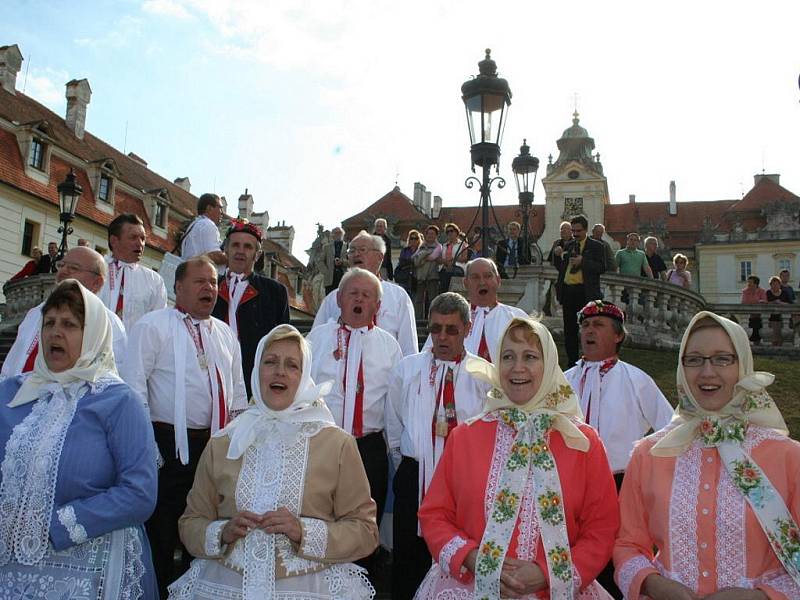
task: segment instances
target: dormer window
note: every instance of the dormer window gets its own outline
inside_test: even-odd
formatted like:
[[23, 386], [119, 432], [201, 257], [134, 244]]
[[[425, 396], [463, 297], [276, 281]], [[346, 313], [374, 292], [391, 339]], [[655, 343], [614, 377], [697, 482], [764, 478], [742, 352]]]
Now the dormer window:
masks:
[[162, 237], [166, 238], [168, 234], [169, 213], [171, 201], [169, 193], [166, 189], [160, 189], [150, 190], [147, 192], [147, 199], [146, 203], [151, 225], [154, 233]]
[[87, 173], [91, 181], [95, 196], [95, 207], [104, 212], [111, 215], [114, 215], [115, 193], [116, 183], [119, 178], [119, 173], [114, 159], [100, 159], [90, 163]]
[[98, 189], [98, 199], [104, 202], [109, 203], [111, 202], [110, 194], [111, 190], [112, 181], [110, 177], [104, 174], [100, 176], [99, 184]]
[[166, 224], [167, 206], [164, 202], [160, 201], [156, 201], [155, 208], [154, 219], [154, 223], [158, 228], [166, 229]]
[[35, 138], [31, 140], [30, 153], [30, 160], [29, 165], [39, 170], [44, 170], [44, 162], [46, 145], [40, 140]]

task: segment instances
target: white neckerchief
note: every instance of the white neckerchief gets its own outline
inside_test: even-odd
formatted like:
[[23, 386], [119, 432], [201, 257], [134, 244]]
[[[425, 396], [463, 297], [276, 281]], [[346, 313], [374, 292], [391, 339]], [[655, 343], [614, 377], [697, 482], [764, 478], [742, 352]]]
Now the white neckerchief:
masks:
[[594, 410], [590, 410], [590, 404], [594, 398], [596, 405], [601, 393], [601, 379], [600, 368], [604, 361], [589, 361], [583, 360], [579, 391], [580, 395], [580, 403], [581, 409], [584, 415], [589, 414], [589, 423], [593, 428], [598, 429], [599, 413], [596, 406]]
[[499, 305], [496, 304], [494, 307], [484, 307], [476, 306], [472, 311], [472, 325], [467, 339], [469, 340], [468, 347], [475, 348], [471, 351], [477, 354], [481, 338], [484, 334], [485, 322], [490, 312]]
[[[276, 435], [288, 441], [295, 437], [304, 423], [319, 422], [326, 426], [335, 426], [335, 421], [323, 398], [331, 389], [333, 382], [329, 381], [316, 385], [311, 377], [311, 351], [306, 341], [295, 328], [287, 323], [276, 327], [260, 340], [255, 354], [254, 367], [251, 374], [251, 386], [253, 401], [250, 407], [214, 436], [218, 437], [226, 435], [230, 438], [227, 458], [234, 460], [240, 458], [249, 446], [265, 441]], [[294, 400], [289, 407], [277, 411], [269, 408], [263, 399], [260, 384], [260, 367], [262, 354], [268, 347], [273, 337], [278, 333], [283, 334], [288, 333], [295, 334], [301, 349], [303, 359], [301, 379]]]
[[[174, 425], [176, 454], [184, 465], [188, 464], [189, 458], [188, 437], [186, 419], [186, 367], [189, 361], [198, 360], [197, 351], [190, 333], [186, 330], [185, 321], [188, 315], [174, 308], [171, 330], [175, 371]], [[201, 322], [191, 318], [191, 327], [199, 323], [200, 336], [205, 354], [211, 397], [212, 407], [211, 434], [219, 430], [220, 416], [218, 399], [219, 390], [216, 372], [220, 372], [225, 390], [226, 403], [231, 403], [232, 385], [227, 385], [231, 381], [231, 374], [220, 364], [219, 349], [215, 339], [211, 332], [213, 324], [210, 318]]]
[[237, 314], [238, 306], [248, 285], [247, 275], [240, 273], [236, 273], [229, 271], [225, 274], [228, 279], [229, 296], [228, 311], [228, 323], [234, 334], [238, 340], [238, 331]]
[[[347, 325], [343, 325], [350, 333], [346, 348], [345, 358], [346, 370], [346, 376], [344, 380], [344, 392], [343, 419], [342, 428], [349, 433], [353, 434], [353, 425], [355, 414], [356, 395], [358, 388], [358, 373], [362, 365], [363, 337], [371, 328], [367, 326], [359, 328], [353, 328]], [[336, 334], [339, 335], [340, 328]]]

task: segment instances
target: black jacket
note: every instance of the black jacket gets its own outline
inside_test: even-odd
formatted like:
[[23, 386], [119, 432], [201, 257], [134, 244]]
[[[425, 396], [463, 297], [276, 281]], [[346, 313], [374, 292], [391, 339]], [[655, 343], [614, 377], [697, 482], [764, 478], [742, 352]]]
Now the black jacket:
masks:
[[[288, 293], [286, 287], [280, 283], [263, 275], [252, 273], [248, 278], [248, 285], [237, 308], [236, 319], [242, 357], [242, 367], [248, 398], [251, 396], [250, 376], [254, 366], [255, 354], [259, 341], [276, 326], [280, 324], [289, 323]], [[212, 315], [224, 322], [228, 323], [229, 290], [226, 277], [222, 276], [218, 281], [218, 297]]]
[[[509, 253], [509, 239], [503, 239], [497, 243], [495, 255], [494, 259], [497, 265], [501, 277], [506, 278], [507, 276], [504, 266]], [[519, 237], [516, 242], [517, 265], [527, 265], [531, 262], [528, 253], [524, 247], [523, 238]]]
[[[580, 269], [583, 274], [583, 283], [587, 301], [603, 298], [600, 288], [600, 275], [606, 271], [605, 256], [605, 250], [603, 244], [587, 236], [582, 254], [582, 263]], [[559, 269], [558, 286], [563, 285], [564, 278], [569, 265], [569, 258], [578, 254], [579, 242], [574, 239], [565, 243], [561, 264]]]
[[392, 253], [391, 240], [387, 234], [382, 234], [381, 236], [385, 243], [386, 249], [381, 266], [386, 269], [387, 275], [387, 279], [391, 281], [394, 279], [392, 257]]

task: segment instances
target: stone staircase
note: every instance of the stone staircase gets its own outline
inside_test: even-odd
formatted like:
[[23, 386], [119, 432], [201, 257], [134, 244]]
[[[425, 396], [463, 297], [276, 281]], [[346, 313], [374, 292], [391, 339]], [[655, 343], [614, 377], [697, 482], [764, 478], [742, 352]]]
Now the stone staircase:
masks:
[[0, 365], [1, 367], [8, 353], [16, 338], [17, 329], [16, 328], [10, 329], [6, 329], [0, 332]]

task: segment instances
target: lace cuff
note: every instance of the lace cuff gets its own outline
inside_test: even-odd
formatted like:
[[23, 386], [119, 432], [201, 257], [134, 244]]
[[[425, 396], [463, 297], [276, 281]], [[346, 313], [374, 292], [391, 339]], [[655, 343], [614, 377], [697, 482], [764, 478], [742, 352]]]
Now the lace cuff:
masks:
[[300, 517], [302, 532], [300, 547], [300, 553], [307, 557], [322, 559], [326, 556], [328, 532], [327, 524], [324, 520], [306, 517]]
[[626, 598], [634, 600], [640, 597], [642, 583], [645, 577], [650, 574], [659, 572], [651, 561], [641, 555], [637, 555], [627, 561], [617, 570], [615, 575], [618, 586]]
[[574, 593], [576, 598], [579, 596], [582, 585], [582, 580], [579, 572], [577, 568], [573, 562], [572, 570]]
[[783, 600], [784, 596], [787, 599], [800, 598], [800, 585], [794, 581], [790, 575], [785, 573], [776, 577], [763, 579], [755, 588], [764, 592], [770, 600]]
[[70, 540], [76, 545], [86, 542], [88, 538], [87, 532], [83, 526], [77, 522], [77, 518], [74, 509], [70, 504], [57, 510], [57, 516], [60, 523], [67, 531]]
[[210, 523], [207, 527], [205, 532], [204, 551], [207, 556], [212, 557], [217, 557], [222, 555], [228, 545], [222, 543], [222, 530], [229, 520], [217, 520]]
[[451, 563], [457, 552], [467, 544], [467, 540], [460, 536], [456, 535], [441, 548], [439, 555], [439, 565], [443, 572], [451, 576], [456, 576], [450, 572]]

